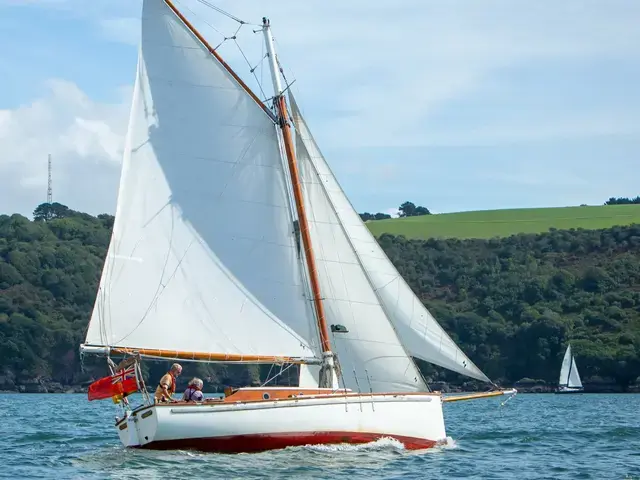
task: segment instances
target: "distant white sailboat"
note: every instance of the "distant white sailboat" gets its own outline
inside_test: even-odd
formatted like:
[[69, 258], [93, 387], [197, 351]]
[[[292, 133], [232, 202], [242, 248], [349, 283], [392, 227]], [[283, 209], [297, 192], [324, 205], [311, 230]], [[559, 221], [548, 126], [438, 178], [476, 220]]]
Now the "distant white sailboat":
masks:
[[583, 386], [580, 377], [570, 345], [568, 345], [563, 360], [559, 378], [559, 386], [556, 393], [581, 393], [583, 390]]
[[[125, 395], [138, 389], [144, 392], [138, 358], [172, 358], [185, 361], [300, 364], [299, 387], [240, 388], [228, 392], [224, 399], [199, 403], [155, 403], [147, 395], [145, 405], [131, 410], [124, 395], [112, 395], [125, 409], [115, 425], [124, 446], [165, 449], [192, 448], [209, 451], [246, 452], [309, 444], [361, 443], [391, 436], [413, 449], [428, 448], [446, 439], [440, 392], [430, 392], [412, 356], [492, 385], [488, 377], [462, 352], [407, 285], [352, 207], [320, 151], [292, 96], [288, 108], [268, 19], [261, 25], [275, 92], [268, 104], [259, 99], [169, 0], [143, 0], [142, 35], [114, 227], [89, 328], [81, 351], [87, 354], [132, 355], [136, 365], [125, 370], [110, 360], [113, 375], [96, 383], [104, 391], [118, 384]], [[475, 397], [515, 392], [498, 390]], [[90, 392], [89, 399], [110, 397]]]

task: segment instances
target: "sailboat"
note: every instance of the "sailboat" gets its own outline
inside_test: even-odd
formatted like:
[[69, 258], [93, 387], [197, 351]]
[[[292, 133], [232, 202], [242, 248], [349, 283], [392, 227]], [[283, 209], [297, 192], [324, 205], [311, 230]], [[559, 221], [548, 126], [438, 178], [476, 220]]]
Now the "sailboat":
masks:
[[583, 392], [583, 387], [573, 354], [571, 350], [571, 345], [568, 345], [564, 356], [559, 377], [559, 386], [556, 393], [579, 393]]
[[[366, 443], [385, 437], [397, 439], [409, 449], [425, 449], [446, 441], [442, 394], [430, 391], [415, 362], [413, 356], [491, 385], [487, 397], [515, 392], [498, 389], [446, 333], [399, 274], [349, 202], [314, 139], [291, 92], [284, 89], [268, 18], [261, 23], [274, 90], [272, 100], [261, 101], [170, 0], [144, 0], [136, 79], [124, 151], [114, 226], [93, 310], [81, 353], [106, 356], [115, 383], [134, 374], [144, 403], [133, 409], [125, 394], [112, 397], [123, 409], [114, 426], [126, 447], [161, 449], [189, 448], [218, 452], [251, 452], [309, 444]], [[299, 385], [228, 388], [223, 398], [195, 403], [156, 403], [146, 392], [139, 365], [144, 358], [199, 362], [260, 363], [299, 367]], [[125, 356], [124, 362], [117, 366], [111, 356]]]

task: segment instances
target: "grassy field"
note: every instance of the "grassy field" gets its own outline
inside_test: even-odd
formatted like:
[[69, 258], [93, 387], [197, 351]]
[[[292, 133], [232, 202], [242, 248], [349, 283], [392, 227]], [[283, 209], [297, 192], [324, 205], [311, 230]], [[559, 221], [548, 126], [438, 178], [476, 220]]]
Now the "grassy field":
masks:
[[481, 238], [504, 237], [520, 233], [539, 233], [549, 231], [550, 228], [561, 229], [599, 229], [635, 223], [640, 223], [640, 205], [614, 205], [610, 206], [595, 206], [525, 209], [518, 209], [475, 211], [373, 221], [366, 223], [375, 236], [385, 233], [423, 239], [436, 237], [473, 238]]

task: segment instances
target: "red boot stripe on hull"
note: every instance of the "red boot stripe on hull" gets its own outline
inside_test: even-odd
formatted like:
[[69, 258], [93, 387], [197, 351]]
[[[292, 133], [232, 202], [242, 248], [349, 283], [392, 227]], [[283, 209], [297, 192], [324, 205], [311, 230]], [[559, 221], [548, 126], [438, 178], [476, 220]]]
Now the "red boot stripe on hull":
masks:
[[360, 444], [373, 442], [381, 438], [393, 438], [401, 442], [407, 449], [414, 450], [432, 448], [438, 442], [425, 439], [395, 435], [387, 435], [375, 433], [347, 432], [293, 432], [291, 433], [263, 434], [237, 435], [231, 436], [154, 441], [140, 447], [148, 449], [167, 450], [189, 449], [207, 452], [234, 453], [250, 453], [296, 446], [346, 443], [351, 444]]

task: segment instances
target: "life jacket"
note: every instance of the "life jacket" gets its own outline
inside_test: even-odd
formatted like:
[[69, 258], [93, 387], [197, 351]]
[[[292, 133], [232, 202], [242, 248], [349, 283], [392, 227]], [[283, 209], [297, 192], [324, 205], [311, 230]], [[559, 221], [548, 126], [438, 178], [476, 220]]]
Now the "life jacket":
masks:
[[[168, 387], [168, 391], [171, 396], [175, 393], [176, 389], [176, 379], [174, 375], [169, 371], [170, 372], [166, 372], [170, 375], [172, 382], [171, 380], [171, 385]], [[157, 389], [156, 393], [158, 396], [158, 392], [163, 391], [162, 384], [159, 383]]]
[[172, 380], [171, 385], [169, 388], [169, 391], [172, 396], [175, 392], [176, 390], [176, 379], [174, 375], [170, 371], [168, 372], [171, 377]]
[[189, 386], [185, 392], [184, 396], [183, 397], [185, 401], [191, 401], [195, 392], [200, 391], [201, 391], [201, 389], [194, 386]]

